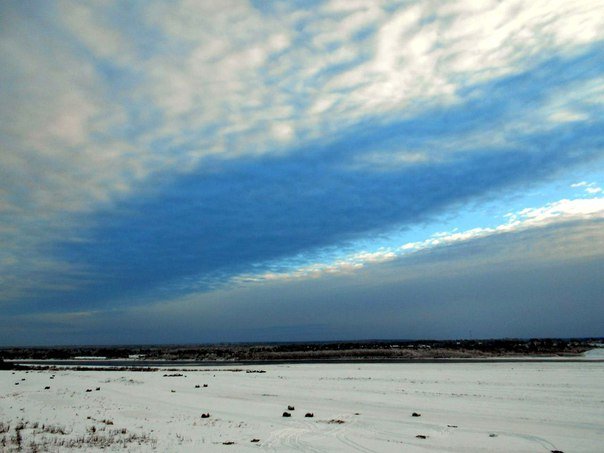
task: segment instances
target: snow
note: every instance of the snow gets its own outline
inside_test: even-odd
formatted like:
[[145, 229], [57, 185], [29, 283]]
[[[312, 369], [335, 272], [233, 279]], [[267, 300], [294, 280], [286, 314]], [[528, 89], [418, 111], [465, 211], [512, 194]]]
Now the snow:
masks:
[[595, 359], [600, 360], [604, 359], [604, 345], [602, 345], [597, 348], [592, 349], [587, 351], [582, 356], [586, 359]]
[[[544, 363], [432, 363], [368, 364], [306, 364], [208, 368], [200, 367], [176, 371], [133, 372], [113, 371], [0, 371], [0, 451], [17, 451], [17, 433], [25, 450], [51, 451], [81, 448], [91, 451], [253, 451], [419, 452], [434, 451], [463, 452], [547, 452], [554, 450], [569, 452], [599, 452], [604, 441], [604, 363], [587, 361], [570, 363], [552, 361]], [[289, 404], [295, 406], [290, 418], [281, 417]], [[306, 412], [314, 412], [314, 418], [303, 417]], [[208, 412], [211, 417], [202, 419], [200, 414]]]

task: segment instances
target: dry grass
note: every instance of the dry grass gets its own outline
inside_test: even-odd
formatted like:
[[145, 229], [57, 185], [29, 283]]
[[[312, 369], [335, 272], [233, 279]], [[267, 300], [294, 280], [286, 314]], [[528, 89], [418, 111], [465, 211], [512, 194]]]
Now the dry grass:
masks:
[[54, 451], [66, 449], [80, 449], [117, 447], [127, 449], [129, 445], [145, 445], [154, 446], [157, 442], [147, 434], [130, 432], [125, 428], [107, 429], [113, 424], [108, 420], [103, 420], [103, 424], [99, 427], [91, 426], [86, 429], [84, 433], [75, 433], [64, 426], [18, 420], [12, 428], [10, 422], [0, 422], [0, 452], [14, 452], [25, 451], [29, 452]]

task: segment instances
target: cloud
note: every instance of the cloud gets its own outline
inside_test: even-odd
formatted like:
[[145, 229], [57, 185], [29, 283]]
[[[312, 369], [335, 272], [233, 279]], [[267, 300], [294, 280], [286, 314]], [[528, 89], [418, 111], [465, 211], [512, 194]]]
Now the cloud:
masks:
[[597, 184], [592, 182], [590, 183], [583, 181], [582, 182], [571, 184], [572, 189], [573, 188], [584, 188], [585, 192], [589, 195], [596, 195], [602, 193], [602, 188], [597, 185]]
[[[601, 40], [602, 19], [593, 15], [599, 9], [588, 2], [544, 2], [481, 3], [478, 7], [472, 2], [453, 2], [436, 5], [432, 3], [417, 4], [398, 9], [392, 14], [383, 15], [377, 25], [369, 21], [366, 26], [376, 26], [376, 32], [366, 37], [372, 50], [366, 60], [330, 78], [323, 87], [321, 97], [331, 98], [331, 111], [343, 115], [381, 115], [386, 111], [413, 112], [413, 104], [424, 99], [428, 104], [457, 102], [463, 95], [462, 89], [470, 85], [521, 72], [536, 62], [543, 61], [554, 49], [568, 52], [578, 45]], [[346, 34], [338, 44], [342, 47], [347, 47]], [[335, 33], [338, 28], [324, 26], [328, 33]]]
[[566, 222], [549, 225], [540, 230], [530, 229], [506, 235], [493, 235], [432, 250], [366, 268], [353, 274], [326, 274], [310, 281], [271, 281], [261, 285], [245, 285], [189, 295], [153, 304], [92, 312], [73, 311], [64, 314], [44, 313], [6, 315], [0, 322], [1, 344], [96, 344], [185, 343], [231, 341], [302, 341], [371, 338], [432, 338], [553, 337], [600, 336], [604, 313], [601, 297], [604, 290], [601, 272], [604, 261], [602, 244], [604, 240], [601, 219], [587, 222]]
[[550, 120], [554, 122], [562, 122], [560, 123], [566, 122], [583, 121], [589, 118], [588, 116], [580, 112], [576, 112], [565, 110], [562, 110], [555, 112], [550, 115]]
[[324, 2], [305, 9], [293, 3], [198, 2], [186, 1], [173, 3], [71, 2], [2, 4], [0, 34], [0, 133], [3, 139], [0, 160], [0, 261], [4, 299], [15, 303], [39, 298], [39, 304], [92, 305], [204, 275], [228, 278], [263, 266], [266, 261], [289, 258], [324, 246], [343, 246], [362, 235], [370, 236], [392, 226], [418, 223], [475, 197], [492, 196], [495, 191], [550, 176], [567, 167], [597, 158], [602, 148], [602, 8], [590, 2], [523, 2], [475, 6], [474, 2], [410, 5], [406, 3]]
[[[426, 172], [410, 166], [388, 173], [363, 169], [353, 170], [340, 164], [350, 157], [350, 142], [332, 143], [326, 149], [286, 156], [245, 159], [227, 162], [216, 161], [214, 165], [153, 188], [148, 197], [129, 200], [98, 215], [97, 227], [91, 228], [87, 242], [65, 243], [55, 250], [58, 256], [72, 263], [78, 263], [101, 277], [86, 296], [88, 303], [94, 303], [94, 298], [109, 300], [116, 296], [176, 283], [182, 278], [200, 275], [220, 280], [243, 273], [266, 262], [286, 258], [305, 251], [336, 245], [344, 247], [351, 241], [399, 225], [416, 224], [460, 203], [512, 185], [527, 184], [591, 156], [597, 157], [599, 132], [592, 132], [588, 125], [573, 143], [584, 151], [579, 157], [569, 152], [565, 144], [566, 131], [562, 130], [559, 138], [549, 132], [546, 143], [542, 136], [524, 137], [526, 148], [541, 147], [538, 155], [527, 151], [501, 150], [497, 153], [475, 151], [461, 159], [432, 164]], [[521, 213], [535, 223], [543, 222], [560, 212], [576, 208], [577, 204], [562, 204], [542, 212]], [[379, 129], [373, 129], [376, 138], [383, 134]]]
[[[507, 222], [494, 227], [476, 227], [469, 230], [436, 233], [423, 241], [411, 242], [374, 251], [367, 251], [357, 252], [332, 262], [310, 264], [292, 270], [237, 276], [233, 278], [233, 283], [246, 282], [261, 282], [267, 280], [285, 280], [319, 278], [328, 274], [346, 274], [358, 271], [368, 266], [403, 258], [411, 254], [424, 252], [431, 249], [450, 246], [454, 244], [477, 240], [491, 236], [506, 234], [512, 234], [531, 229], [541, 229], [553, 225], [561, 223], [600, 220], [604, 220], [604, 198], [562, 200], [537, 208], [526, 208], [514, 213], [507, 214]], [[579, 183], [572, 186], [584, 186], [588, 183]], [[575, 250], [574, 256], [581, 255]]]

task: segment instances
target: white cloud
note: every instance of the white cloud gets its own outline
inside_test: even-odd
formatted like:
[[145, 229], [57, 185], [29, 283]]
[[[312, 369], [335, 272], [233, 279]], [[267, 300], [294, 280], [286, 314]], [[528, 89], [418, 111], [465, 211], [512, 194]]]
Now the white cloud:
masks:
[[582, 181], [577, 183], [571, 184], [572, 189], [573, 188], [583, 188], [585, 192], [589, 195], [595, 195], [599, 194], [603, 192], [602, 188], [597, 185], [596, 183], [592, 182], [590, 182]]
[[278, 141], [282, 141], [287, 142], [294, 138], [294, 129], [290, 124], [286, 123], [276, 123], [271, 126], [271, 130], [272, 134]]
[[61, 21], [82, 43], [90, 51], [97, 57], [108, 59], [115, 63], [124, 65], [131, 64], [135, 57], [135, 50], [130, 46], [130, 42], [124, 36], [123, 32], [112, 25], [107, 13], [120, 5], [115, 0], [81, 2], [66, 0], [60, 0], [57, 4]]
[[[232, 279], [232, 283], [259, 282], [269, 280], [292, 280], [318, 278], [328, 275], [348, 274], [372, 265], [390, 261], [425, 250], [507, 233], [517, 233], [522, 231], [546, 227], [552, 225], [566, 222], [604, 219], [604, 197], [585, 199], [565, 199], [536, 208], [527, 208], [514, 213], [506, 214], [507, 222], [495, 227], [478, 227], [463, 231], [439, 232], [422, 241], [406, 243], [399, 246], [386, 249], [381, 249], [373, 252], [365, 251], [358, 252], [333, 262], [317, 263], [300, 267], [291, 271], [241, 275]], [[582, 185], [587, 183], [578, 183]]]
[[[533, 63], [536, 54], [556, 49], [571, 50], [573, 46], [603, 38], [604, 18], [602, 7], [587, 1], [486, 2], [425, 3], [401, 7], [391, 14], [385, 7], [389, 2], [329, 2], [312, 13], [291, 11], [285, 7], [268, 17], [244, 2], [207, 2], [183, 1], [178, 4], [148, 3], [133, 28], [144, 26], [159, 36], [160, 45], [151, 53], [141, 52], [151, 44], [112, 20], [122, 6], [119, 2], [59, 3], [59, 19], [68, 34], [49, 35], [33, 28], [24, 18], [16, 16], [3, 32], [2, 60], [16, 80], [12, 96], [2, 104], [17, 106], [3, 109], [2, 133], [12, 138], [2, 164], [21, 174], [25, 165], [31, 169], [32, 158], [52, 160], [61, 171], [36, 175], [38, 189], [33, 188], [32, 198], [46, 204], [61, 199], [59, 209], [94, 209], [97, 203], [122, 195], [136, 180], [152, 175], [156, 170], [181, 169], [199, 161], [203, 156], [219, 154], [237, 156], [247, 152], [267, 152], [272, 148], [334, 132], [342, 126], [389, 111], [408, 115], [409, 103], [423, 99], [433, 102], [454, 102], [459, 86], [497, 75], [517, 71]], [[115, 93], [87, 53], [126, 72], [122, 77], [137, 77], [133, 90]], [[421, 149], [414, 153], [390, 149], [393, 160], [408, 163], [429, 161]], [[563, 108], [550, 114], [552, 121], [578, 121], [586, 115], [580, 110]], [[128, 111], [132, 106], [158, 116], [158, 124]], [[596, 83], [583, 99], [593, 99], [603, 85]], [[158, 150], [154, 143], [161, 140], [179, 151]], [[131, 134], [126, 138], [115, 132], [130, 123]], [[362, 30], [364, 38], [352, 38]]]
[[[384, 3], [329, 2], [311, 14], [278, 7], [275, 14], [268, 17], [240, 2], [218, 8], [185, 1], [177, 8], [157, 4], [145, 19], [161, 30], [174, 47], [191, 49], [177, 60], [173, 55], [159, 54], [146, 62], [149, 83], [141, 88], [142, 96], [149, 96], [164, 111], [164, 126], [149, 136], [149, 142], [162, 135], [175, 135], [217, 123], [217, 128], [188, 144], [196, 158], [204, 156], [204, 149], [236, 156], [246, 152], [265, 152], [282, 138], [268, 122], [285, 122], [295, 131], [297, 140], [311, 139], [335, 132], [344, 126], [390, 112], [400, 116], [412, 114], [420, 102], [431, 104], [456, 102], [461, 87], [491, 78], [520, 71], [557, 50], [569, 51], [575, 46], [604, 37], [604, 21], [590, 2], [520, 2], [488, 3], [463, 2], [417, 4], [397, 9], [393, 14], [387, 11]], [[585, 113], [570, 110], [551, 114], [552, 121], [578, 121]], [[237, 134], [228, 136], [228, 148], [220, 144], [226, 133], [237, 124]], [[573, 33], [579, 25], [590, 33]], [[230, 34], [218, 33], [229, 28]], [[362, 31], [363, 37], [352, 37]]]
[[560, 110], [552, 113], [549, 117], [550, 121], [557, 123], [573, 122], [578, 121], [583, 121], [589, 118], [589, 116], [583, 113], [570, 110]]
[[350, 112], [360, 116], [407, 109], [410, 101], [424, 98], [436, 102], [453, 102], [456, 98], [458, 89], [469, 84], [516, 72], [542, 58], [555, 48], [569, 51], [575, 46], [603, 38], [604, 20], [603, 7], [586, 1], [536, 1], [528, 3], [523, 1], [487, 2], [457, 2], [413, 4], [391, 16], [382, 16], [385, 20], [378, 25], [378, 32], [368, 40], [372, 50], [370, 60], [328, 80], [321, 93], [326, 96], [337, 91], [341, 92], [339, 102], [331, 102], [338, 114]]
[[597, 76], [585, 80], [569, 82], [559, 89], [551, 91], [547, 99], [540, 107], [536, 113], [537, 117], [535, 120], [537, 127], [543, 129], [557, 127], [560, 123], [583, 122], [587, 122], [599, 118], [599, 113], [594, 112], [594, 106], [599, 106], [604, 104], [604, 78]]
[[422, 164], [439, 162], [441, 159], [433, 153], [417, 150], [402, 150], [392, 151], [387, 149], [380, 152], [371, 152], [363, 154], [354, 159], [350, 166], [352, 168], [360, 168], [386, 172], [399, 170], [403, 167]]
[[[293, 143], [331, 135], [357, 122], [393, 113], [398, 118], [415, 113], [421, 106], [458, 101], [460, 87], [523, 70], [556, 51], [571, 52], [578, 46], [604, 38], [604, 5], [588, 1], [428, 2], [387, 8], [388, 2], [332, 1], [313, 11], [292, 11], [287, 3], [275, 5], [275, 14], [264, 15], [248, 3], [236, 1], [207, 2], [185, 1], [146, 3], [133, 23], [120, 22], [122, 2], [58, 2], [54, 11], [35, 20], [16, 11], [2, 22], [0, 49], [2, 94], [0, 110], [0, 132], [3, 138], [0, 171], [0, 209], [11, 214], [0, 233], [6, 246], [0, 253], [0, 263], [16, 263], [9, 268], [36, 268], [45, 246], [58, 238], [73, 237], [78, 226], [71, 215], [91, 211], [128, 194], [140, 182], [161, 172], [188, 171], [209, 155], [235, 157], [245, 153], [281, 152]], [[435, 159], [424, 150], [392, 150], [388, 150], [392, 160], [404, 166]], [[574, 104], [549, 114], [552, 121], [577, 121], [587, 114]], [[596, 79], [582, 90], [582, 103], [602, 102], [604, 84]]]

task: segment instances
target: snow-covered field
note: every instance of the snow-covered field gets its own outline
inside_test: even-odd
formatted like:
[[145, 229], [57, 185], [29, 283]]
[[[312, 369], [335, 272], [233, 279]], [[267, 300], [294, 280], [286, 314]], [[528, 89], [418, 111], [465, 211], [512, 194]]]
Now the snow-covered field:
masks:
[[[446, 452], [604, 452], [604, 362], [572, 363], [321, 364], [272, 365], [243, 367], [193, 368], [182, 371], [130, 372], [108, 371], [0, 371], [0, 451], [16, 451], [19, 445], [26, 451], [63, 451], [67, 449], [141, 451], [238, 451]], [[315, 417], [304, 417], [307, 412], [313, 412]], [[284, 411], [291, 413], [291, 417], [282, 417]]]

